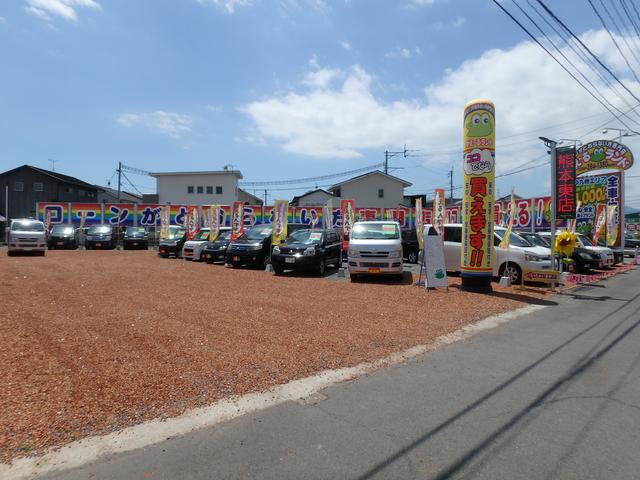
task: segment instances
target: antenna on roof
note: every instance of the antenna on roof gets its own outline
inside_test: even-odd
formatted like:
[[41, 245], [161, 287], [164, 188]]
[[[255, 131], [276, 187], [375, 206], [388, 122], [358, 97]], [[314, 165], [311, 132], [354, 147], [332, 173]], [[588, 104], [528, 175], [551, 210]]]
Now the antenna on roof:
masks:
[[225, 164], [223, 168], [224, 171], [229, 171], [229, 170], [233, 171], [234, 169], [234, 165], [232, 164]]
[[52, 166], [51, 168], [54, 173], [55, 171], [55, 163], [56, 163], [59, 161], [54, 159], [48, 158], [50, 159], [46, 159], [50, 162], [51, 162]]

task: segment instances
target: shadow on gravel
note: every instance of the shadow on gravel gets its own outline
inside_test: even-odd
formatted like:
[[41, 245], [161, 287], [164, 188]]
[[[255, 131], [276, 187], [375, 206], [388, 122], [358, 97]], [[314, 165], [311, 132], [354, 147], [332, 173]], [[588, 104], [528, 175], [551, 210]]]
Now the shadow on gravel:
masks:
[[360, 276], [354, 283], [374, 284], [389, 285], [411, 285], [413, 282], [413, 277], [411, 272], [404, 271], [403, 274], [402, 279], [399, 279], [392, 276], [374, 276], [376, 275]]
[[[529, 304], [537, 305], [550, 306], [555, 306], [559, 304], [554, 301], [527, 295], [524, 293], [518, 293], [506, 292], [494, 291], [488, 295], [496, 297], [513, 300]], [[461, 290], [461, 285], [450, 285], [449, 288]]]

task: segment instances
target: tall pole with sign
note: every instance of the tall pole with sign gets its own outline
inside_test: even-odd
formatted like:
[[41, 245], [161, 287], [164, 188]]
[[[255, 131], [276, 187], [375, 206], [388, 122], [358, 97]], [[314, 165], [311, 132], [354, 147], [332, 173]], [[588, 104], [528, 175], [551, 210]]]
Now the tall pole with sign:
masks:
[[487, 100], [478, 99], [467, 103], [464, 108], [463, 161], [462, 232], [461, 265], [462, 289], [471, 291], [490, 292], [494, 261], [493, 240], [495, 178], [495, 108], [493, 103]]

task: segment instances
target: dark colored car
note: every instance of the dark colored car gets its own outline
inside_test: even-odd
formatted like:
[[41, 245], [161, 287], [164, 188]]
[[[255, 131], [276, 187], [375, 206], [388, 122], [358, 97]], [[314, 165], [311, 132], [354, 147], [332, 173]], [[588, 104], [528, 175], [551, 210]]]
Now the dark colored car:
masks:
[[335, 230], [323, 229], [306, 229], [293, 231], [281, 245], [273, 247], [271, 255], [271, 262], [276, 275], [280, 274], [287, 269], [298, 271], [303, 270], [311, 270], [322, 276], [326, 269], [326, 265], [334, 265], [339, 268], [342, 259], [341, 254], [342, 244], [340, 236]]
[[92, 225], [87, 231], [85, 242], [86, 249], [95, 249], [99, 248], [112, 249], [116, 248], [116, 236], [112, 226], [108, 225]]
[[[235, 241], [229, 244], [226, 255], [226, 263], [231, 265], [235, 268], [241, 266], [246, 266], [265, 267], [270, 261], [272, 230], [272, 226], [267, 224], [248, 228], [242, 236]], [[309, 229], [310, 225], [294, 224], [288, 224], [288, 232], [303, 229]]]
[[216, 239], [212, 242], [208, 242], [205, 246], [204, 251], [204, 255], [207, 263], [211, 264], [215, 262], [225, 262], [226, 254], [230, 241], [230, 237], [231, 233], [229, 229], [228, 230], [220, 231]]
[[169, 234], [167, 238], [161, 238], [159, 242], [158, 251], [159, 256], [166, 258], [173, 256], [177, 258], [181, 256], [183, 246], [186, 240], [186, 232], [184, 228], [180, 226], [169, 226]]
[[418, 240], [417, 233], [415, 229], [402, 229], [401, 232], [402, 239], [403, 257], [410, 263], [418, 263], [419, 255], [419, 245]]
[[[602, 247], [606, 247], [611, 249], [613, 253], [614, 257], [614, 265], [623, 263], [624, 261], [624, 250], [620, 248], [610, 247], [607, 245], [606, 240], [602, 238], [598, 240], [597, 245]], [[626, 238], [625, 240], [625, 248], [626, 246]]]
[[76, 249], [78, 246], [78, 235], [74, 225], [54, 225], [52, 228], [47, 241], [49, 249]]
[[148, 233], [144, 227], [127, 227], [124, 233], [123, 240], [123, 249], [148, 249], [149, 238]]
[[[587, 273], [593, 269], [602, 268], [602, 262], [601, 257], [597, 254], [592, 252], [584, 248], [578, 247], [573, 250], [571, 258], [573, 260], [574, 270], [577, 273]], [[550, 244], [547, 238], [544, 237], [535, 233], [525, 232], [518, 232], [520, 236], [521, 236], [534, 246], [538, 246], [550, 248]]]

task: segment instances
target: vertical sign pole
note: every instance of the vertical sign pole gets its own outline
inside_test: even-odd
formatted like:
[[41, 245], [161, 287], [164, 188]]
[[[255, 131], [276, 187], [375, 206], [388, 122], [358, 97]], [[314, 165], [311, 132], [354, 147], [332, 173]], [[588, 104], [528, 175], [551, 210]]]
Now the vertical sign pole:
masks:
[[552, 141], [550, 145], [551, 155], [551, 194], [550, 198], [551, 206], [550, 210], [551, 214], [550, 230], [551, 236], [551, 269], [555, 271], [555, 255], [554, 251], [555, 245], [556, 215], [556, 166], [557, 162], [556, 157], [556, 142]]

